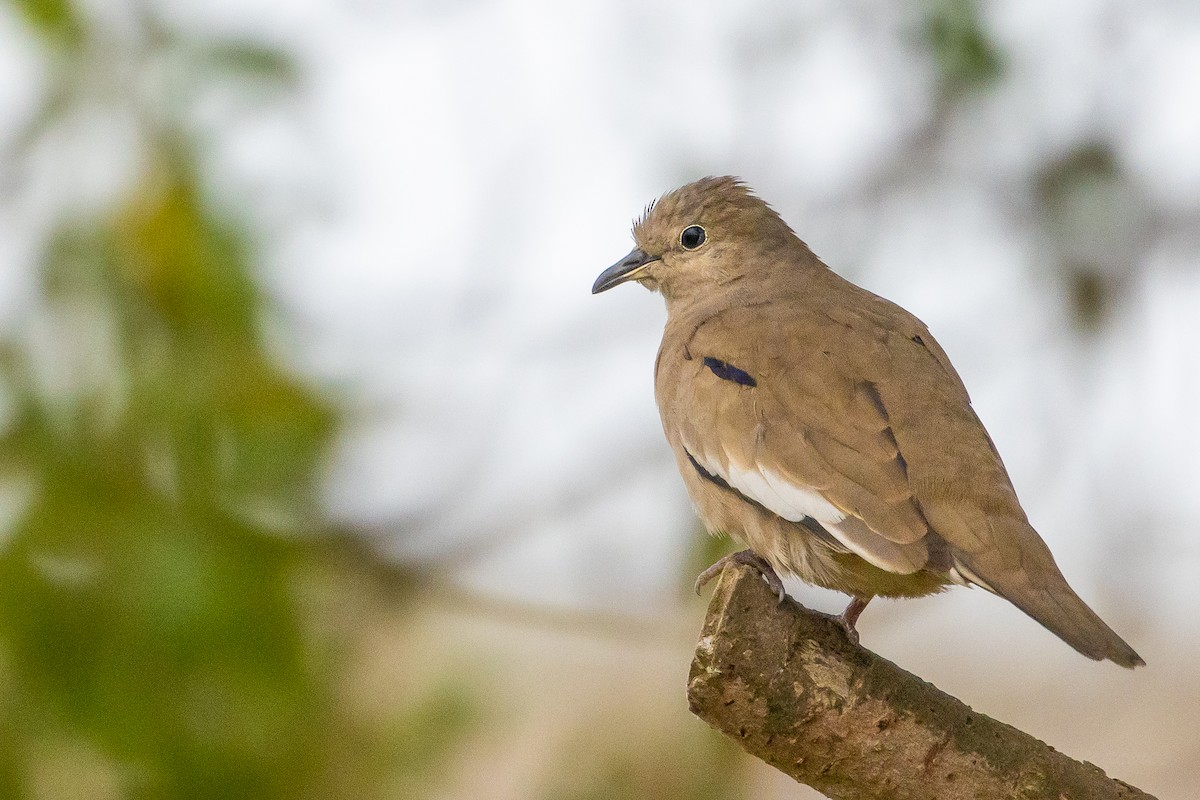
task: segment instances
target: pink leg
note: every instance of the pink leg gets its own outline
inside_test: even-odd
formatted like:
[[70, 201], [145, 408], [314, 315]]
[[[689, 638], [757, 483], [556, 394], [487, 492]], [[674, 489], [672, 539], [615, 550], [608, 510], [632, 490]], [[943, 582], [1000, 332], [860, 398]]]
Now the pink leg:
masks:
[[842, 626], [851, 642], [858, 644], [859, 636], [855, 626], [859, 617], [871, 600], [873, 596], [861, 597], [854, 596], [840, 616], [833, 618]]

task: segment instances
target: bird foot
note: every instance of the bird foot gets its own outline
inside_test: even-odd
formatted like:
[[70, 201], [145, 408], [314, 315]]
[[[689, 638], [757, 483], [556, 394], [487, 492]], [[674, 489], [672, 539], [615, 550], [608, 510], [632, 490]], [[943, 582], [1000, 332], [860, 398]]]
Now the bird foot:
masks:
[[751, 550], [747, 549], [730, 554], [723, 557], [702, 572], [695, 581], [695, 592], [700, 595], [702, 587], [718, 575], [727, 564], [746, 565], [758, 571], [763, 579], [777, 596], [781, 605], [786, 597], [786, 591], [774, 568], [765, 560]]
[[856, 623], [859, 617], [870, 601], [871, 597], [862, 598], [854, 596], [851, 601], [840, 615], [834, 615], [817, 612], [842, 628], [850, 642], [855, 645], [859, 644], [860, 638], [856, 628]]

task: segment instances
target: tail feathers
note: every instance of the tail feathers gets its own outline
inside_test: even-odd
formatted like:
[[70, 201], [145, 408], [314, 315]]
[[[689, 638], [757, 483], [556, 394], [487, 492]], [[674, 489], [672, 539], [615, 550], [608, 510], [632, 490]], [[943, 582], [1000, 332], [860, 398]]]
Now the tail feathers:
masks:
[[1145, 665], [1144, 660], [1118, 635], [1059, 577], [1061, 586], [1037, 587], [1031, 585], [994, 587], [1000, 594], [1082, 654], [1094, 660], [1109, 660], [1125, 668]]
[[1071, 588], [1052, 561], [1032, 575], [1029, 569], [986, 574], [987, 588], [1012, 603], [1082, 654], [1094, 660], [1109, 660], [1125, 668], [1145, 665], [1144, 660], [1091, 609]]
[[[962, 541], [953, 551], [956, 565], [966, 568], [966, 572], [959, 570], [969, 581], [977, 583], [1008, 600], [1082, 654], [1094, 660], [1109, 660], [1125, 668], [1145, 665], [1144, 660], [1093, 611], [1071, 588], [1057, 566], [1048, 548], [1031, 526], [1021, 517], [993, 517], [987, 520], [992, 535], [983, 541], [961, 537]], [[973, 545], [971, 553], [961, 545], [969, 543]]]

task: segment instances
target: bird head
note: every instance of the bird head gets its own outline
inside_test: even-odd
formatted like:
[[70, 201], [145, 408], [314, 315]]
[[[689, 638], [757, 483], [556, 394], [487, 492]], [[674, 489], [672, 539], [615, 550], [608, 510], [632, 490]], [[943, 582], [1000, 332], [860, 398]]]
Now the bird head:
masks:
[[661, 292], [668, 302], [737, 282], [780, 261], [776, 256], [796, 247], [808, 250], [775, 211], [757, 196], [739, 179], [727, 176], [705, 178], [671, 191], [649, 206], [643, 216], [633, 226], [634, 250], [600, 274], [591, 290], [595, 294], [629, 281], [637, 281], [650, 290]]

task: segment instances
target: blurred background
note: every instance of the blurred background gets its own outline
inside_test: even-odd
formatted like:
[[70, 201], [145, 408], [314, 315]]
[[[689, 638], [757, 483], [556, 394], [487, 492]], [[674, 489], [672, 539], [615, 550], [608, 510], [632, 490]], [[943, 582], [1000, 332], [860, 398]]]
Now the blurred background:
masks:
[[[864, 644], [971, 704], [1162, 798], [1191, 798], [1200, 782], [1200, 622], [1200, 426], [1200, 7], [1193, 2], [762, 0], [737, 4], [432, 0], [7, 0], [0, 4], [0, 747], [0, 798], [508, 798], [525, 800], [815, 798], [689, 716], [683, 689], [705, 602], [689, 592], [696, 572], [733, 546], [700, 533], [658, 425], [650, 377], [664, 314], [660, 299], [634, 287], [592, 298], [591, 280], [630, 248], [629, 223], [659, 193], [706, 174], [742, 175], [835, 270], [910, 309], [931, 326], [965, 378], [1030, 514], [1076, 588], [1149, 662], [1135, 673], [1083, 659], [1012, 607], [979, 591], [873, 605], [859, 625]], [[803, 603], [836, 612], [845, 598], [791, 583]]]

